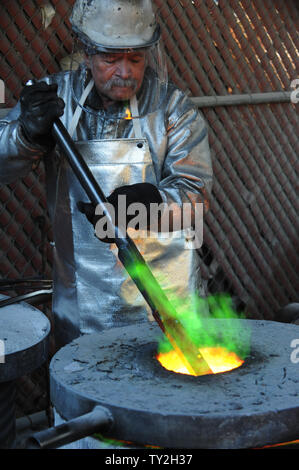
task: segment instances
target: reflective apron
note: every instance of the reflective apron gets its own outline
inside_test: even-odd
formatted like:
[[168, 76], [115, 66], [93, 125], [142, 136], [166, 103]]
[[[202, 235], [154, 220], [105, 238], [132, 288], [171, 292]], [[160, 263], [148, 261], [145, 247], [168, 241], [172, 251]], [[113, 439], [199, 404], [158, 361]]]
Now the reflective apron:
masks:
[[[54, 291], [53, 308], [56, 319], [56, 336], [60, 345], [83, 333], [90, 333], [108, 328], [146, 321], [149, 313], [149, 309], [143, 297], [119, 260], [116, 245], [104, 243], [97, 239], [93, 228], [84, 215], [77, 210], [77, 201], [87, 201], [87, 196], [66, 161], [62, 160], [57, 189], [55, 220], [55, 248]], [[75, 142], [78, 149], [83, 156], [105, 195], [109, 196], [115, 188], [142, 182], [157, 184], [152, 160], [147, 140], [141, 137], [139, 119], [133, 119], [135, 138], [124, 139], [80, 141]], [[191, 291], [198, 289], [199, 269], [195, 250], [185, 250], [185, 236], [183, 232], [167, 236], [152, 232], [148, 238], [143, 231], [141, 237], [136, 239], [136, 232], [131, 234], [134, 242], [163, 289], [171, 301], [173, 295], [180, 298], [188, 298]], [[74, 134], [80, 115], [77, 109], [69, 129]], [[137, 110], [135, 98], [131, 103], [131, 107], [135, 108], [132, 113]], [[85, 89], [85, 100], [88, 93]]]

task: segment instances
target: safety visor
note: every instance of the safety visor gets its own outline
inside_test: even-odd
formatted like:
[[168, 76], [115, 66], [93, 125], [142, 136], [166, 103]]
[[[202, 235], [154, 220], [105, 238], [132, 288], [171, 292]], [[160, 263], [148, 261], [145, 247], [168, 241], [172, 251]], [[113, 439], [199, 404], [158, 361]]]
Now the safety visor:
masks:
[[71, 62], [71, 87], [74, 100], [83, 112], [102, 115], [107, 120], [127, 120], [145, 116], [157, 111], [161, 106], [166, 96], [168, 81], [168, 75], [165, 55], [161, 41], [153, 38], [152, 44], [145, 47], [116, 48], [110, 47], [109, 48], [93, 43], [81, 35], [75, 39]]

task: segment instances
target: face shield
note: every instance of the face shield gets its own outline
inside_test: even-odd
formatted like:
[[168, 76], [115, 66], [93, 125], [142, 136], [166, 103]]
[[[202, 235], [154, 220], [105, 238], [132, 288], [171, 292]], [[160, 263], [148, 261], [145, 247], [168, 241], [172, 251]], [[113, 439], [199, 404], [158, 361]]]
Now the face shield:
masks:
[[71, 17], [72, 29], [76, 36], [71, 61], [71, 85], [74, 101], [84, 112], [96, 114], [100, 113], [105, 119], [112, 120], [132, 119], [145, 116], [158, 110], [166, 96], [168, 77], [165, 56], [160, 39], [160, 29], [156, 22], [150, 0], [105, 0], [87, 2], [77, 0]]
[[[75, 103], [81, 107], [84, 112], [93, 113], [102, 113], [108, 119], [133, 119], [137, 117], [141, 117], [154, 112], [161, 106], [166, 95], [168, 78], [165, 56], [160, 42], [146, 49], [101, 51], [87, 55], [86, 50], [77, 40], [72, 56], [71, 63], [71, 88]], [[132, 99], [136, 95], [137, 107], [132, 105]]]

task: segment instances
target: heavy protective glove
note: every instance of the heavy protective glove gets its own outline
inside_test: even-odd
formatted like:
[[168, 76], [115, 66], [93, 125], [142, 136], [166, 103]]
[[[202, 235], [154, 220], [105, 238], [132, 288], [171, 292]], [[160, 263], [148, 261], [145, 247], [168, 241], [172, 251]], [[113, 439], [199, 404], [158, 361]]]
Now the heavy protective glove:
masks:
[[[150, 214], [150, 204], [154, 203], [158, 204], [162, 203], [162, 198], [157, 188], [153, 185], [149, 183], [140, 183], [136, 184], [123, 186], [114, 190], [108, 198], [107, 196], [107, 201], [113, 206], [115, 215], [115, 225], [119, 225], [124, 220], [126, 224], [125, 230], [129, 223], [136, 215], [128, 215], [127, 212], [128, 207], [133, 203], [138, 203], [143, 204], [147, 212], [147, 218], [145, 222], [146, 227], [138, 227], [143, 229], [149, 227], [151, 221]], [[85, 214], [90, 223], [95, 227], [97, 223], [103, 216], [95, 214], [95, 208], [93, 204], [80, 201], [77, 204], [79, 211]], [[118, 205], [120, 201], [119, 196], [127, 196], [123, 201], [125, 202], [126, 218], [122, 217], [121, 221], [118, 220]], [[107, 237], [99, 237], [97, 233], [98, 238], [107, 243], [111, 243], [115, 240]]]
[[64, 110], [64, 102], [57, 94], [57, 85], [55, 84], [49, 85], [44, 82], [40, 82], [33, 85], [24, 87], [21, 94], [20, 99], [21, 113], [19, 117], [20, 124], [25, 137], [30, 143], [35, 144], [50, 148], [54, 146], [55, 142], [51, 134], [53, 122], [63, 114]]

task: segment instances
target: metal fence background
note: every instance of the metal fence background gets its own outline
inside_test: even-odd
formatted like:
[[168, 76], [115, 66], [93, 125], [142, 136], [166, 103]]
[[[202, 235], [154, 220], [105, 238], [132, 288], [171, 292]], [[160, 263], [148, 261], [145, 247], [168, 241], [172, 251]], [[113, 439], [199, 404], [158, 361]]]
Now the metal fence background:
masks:
[[[201, 250], [202, 271], [209, 293], [226, 292], [237, 300], [237, 306], [244, 309], [248, 318], [273, 320], [280, 307], [298, 300], [298, 106], [290, 101], [272, 104], [253, 104], [233, 106], [203, 106], [201, 110], [209, 126], [215, 180], [210, 210], [204, 224], [204, 243]], [[224, 96], [291, 91], [291, 81], [298, 78], [298, 2], [293, 0], [155, 0], [167, 55], [169, 73], [172, 80], [192, 97]], [[25, 81], [59, 71], [63, 60], [72, 51], [72, 41], [68, 19], [74, 0], [2, 0], [0, 7], [0, 41], [1, 46], [0, 77], [5, 82], [5, 108], [15, 105]], [[51, 229], [47, 214], [44, 189], [44, 171], [42, 165], [24, 179], [0, 188], [1, 254], [1, 279], [51, 278]], [[37, 371], [35, 376], [21, 379], [18, 399], [19, 413], [28, 413], [45, 407], [45, 372]], [[14, 295], [20, 291], [9, 291], [7, 295]]]

